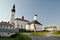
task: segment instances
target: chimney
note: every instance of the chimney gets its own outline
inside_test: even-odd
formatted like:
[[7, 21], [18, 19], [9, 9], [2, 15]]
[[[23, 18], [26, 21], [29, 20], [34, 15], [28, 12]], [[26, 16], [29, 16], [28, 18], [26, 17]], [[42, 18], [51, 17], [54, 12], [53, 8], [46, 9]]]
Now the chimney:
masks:
[[24, 20], [24, 16], [22, 16], [22, 20]]

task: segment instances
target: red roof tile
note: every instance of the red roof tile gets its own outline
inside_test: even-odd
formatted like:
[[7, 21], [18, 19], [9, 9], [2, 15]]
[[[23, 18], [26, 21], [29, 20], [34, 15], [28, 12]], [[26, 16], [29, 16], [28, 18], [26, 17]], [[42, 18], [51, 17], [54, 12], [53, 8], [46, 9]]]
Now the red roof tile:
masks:
[[24, 19], [18, 18], [14, 19], [17, 20], [21, 20], [19, 21], [29, 22], [29, 21]]

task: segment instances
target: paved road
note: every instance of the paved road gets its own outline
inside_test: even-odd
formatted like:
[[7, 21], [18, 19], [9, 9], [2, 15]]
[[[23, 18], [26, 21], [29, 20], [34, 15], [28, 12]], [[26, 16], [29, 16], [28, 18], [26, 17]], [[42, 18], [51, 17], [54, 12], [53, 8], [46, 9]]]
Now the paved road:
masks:
[[30, 33], [22, 33], [32, 38], [32, 40], [60, 40], [60, 37], [49, 36], [45, 36], [43, 37], [31, 35]]

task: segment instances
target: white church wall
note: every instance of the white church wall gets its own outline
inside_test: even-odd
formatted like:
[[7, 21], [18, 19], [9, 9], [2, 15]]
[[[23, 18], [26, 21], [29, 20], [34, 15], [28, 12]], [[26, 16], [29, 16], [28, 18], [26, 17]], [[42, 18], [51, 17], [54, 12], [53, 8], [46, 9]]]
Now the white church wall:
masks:
[[[15, 28], [24, 29], [26, 29], [26, 26], [28, 22], [21, 21], [17, 20], [15, 20]], [[19, 24], [19, 28], [18, 26]]]
[[31, 30], [34, 30], [34, 24], [31, 24]]
[[34, 30], [34, 25], [35, 25], [36, 29], [36, 31], [42, 31], [42, 26], [37, 24], [32, 24], [31, 24], [30, 28], [31, 26], [31, 30]]
[[37, 31], [41, 31], [42, 30], [42, 26], [38, 24], [35, 24], [36, 30]]
[[31, 30], [31, 27], [28, 23], [26, 26], [26, 30]]

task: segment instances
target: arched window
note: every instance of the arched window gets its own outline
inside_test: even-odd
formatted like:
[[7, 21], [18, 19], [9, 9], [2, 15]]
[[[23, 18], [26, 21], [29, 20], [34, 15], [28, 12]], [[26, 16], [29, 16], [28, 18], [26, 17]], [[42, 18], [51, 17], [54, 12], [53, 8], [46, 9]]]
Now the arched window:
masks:
[[22, 25], [21, 24], [21, 29], [23, 29]]
[[10, 28], [12, 28], [11, 25]]
[[7, 27], [8, 29], [8, 26]]
[[4, 27], [5, 29], [5, 24]]

